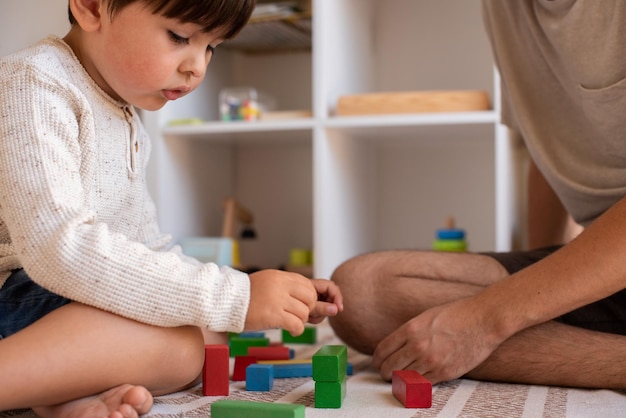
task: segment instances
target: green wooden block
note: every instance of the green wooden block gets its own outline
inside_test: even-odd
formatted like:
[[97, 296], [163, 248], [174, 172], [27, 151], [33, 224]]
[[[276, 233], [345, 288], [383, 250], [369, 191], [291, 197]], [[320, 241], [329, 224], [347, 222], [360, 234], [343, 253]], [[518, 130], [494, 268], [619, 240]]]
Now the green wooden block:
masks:
[[315, 381], [315, 408], [340, 408], [346, 395], [347, 387], [346, 383], [347, 379], [344, 375], [342, 380], [334, 382], [325, 382]]
[[278, 403], [273, 403], [223, 399], [212, 403], [210, 409], [212, 418], [305, 418], [305, 405]]
[[292, 336], [287, 330], [282, 330], [282, 343], [308, 344], [315, 344], [317, 341], [317, 327], [305, 327], [304, 333], [298, 336]]
[[234, 337], [230, 339], [230, 357], [243, 356], [247, 356], [248, 352], [248, 348], [252, 346], [269, 346], [270, 340], [269, 338]]
[[344, 345], [324, 345], [312, 356], [313, 380], [323, 382], [335, 382], [343, 380], [345, 378], [347, 371], [347, 347]]

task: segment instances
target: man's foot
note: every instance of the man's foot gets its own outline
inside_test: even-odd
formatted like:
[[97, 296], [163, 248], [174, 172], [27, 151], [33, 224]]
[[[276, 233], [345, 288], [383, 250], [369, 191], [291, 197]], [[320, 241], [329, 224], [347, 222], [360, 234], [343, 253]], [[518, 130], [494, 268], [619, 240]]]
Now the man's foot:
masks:
[[111, 389], [96, 396], [84, 398], [54, 406], [33, 408], [34, 410], [41, 418], [76, 418], [91, 417], [122, 418], [135, 418], [150, 411], [153, 403], [153, 397], [147, 389], [141, 386], [135, 386], [126, 384]]

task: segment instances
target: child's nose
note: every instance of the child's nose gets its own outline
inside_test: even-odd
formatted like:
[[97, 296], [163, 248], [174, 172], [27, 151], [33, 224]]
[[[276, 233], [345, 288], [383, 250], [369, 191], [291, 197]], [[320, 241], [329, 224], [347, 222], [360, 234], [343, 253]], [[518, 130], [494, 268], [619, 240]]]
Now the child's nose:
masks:
[[203, 78], [205, 74], [206, 70], [211, 58], [212, 54], [204, 52], [205, 53], [194, 53], [189, 55], [180, 65], [179, 70], [181, 72], [190, 74], [193, 77]]

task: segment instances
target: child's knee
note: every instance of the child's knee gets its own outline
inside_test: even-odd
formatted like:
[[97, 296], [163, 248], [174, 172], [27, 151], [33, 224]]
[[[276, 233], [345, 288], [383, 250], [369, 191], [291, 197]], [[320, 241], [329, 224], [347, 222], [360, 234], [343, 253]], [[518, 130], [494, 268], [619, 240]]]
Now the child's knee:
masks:
[[183, 384], [193, 381], [201, 374], [204, 363], [204, 341], [203, 334], [200, 328], [191, 326], [176, 328], [175, 343], [170, 345], [168, 349], [169, 351], [168, 355], [172, 360], [172, 369], [174, 372], [175, 379]]

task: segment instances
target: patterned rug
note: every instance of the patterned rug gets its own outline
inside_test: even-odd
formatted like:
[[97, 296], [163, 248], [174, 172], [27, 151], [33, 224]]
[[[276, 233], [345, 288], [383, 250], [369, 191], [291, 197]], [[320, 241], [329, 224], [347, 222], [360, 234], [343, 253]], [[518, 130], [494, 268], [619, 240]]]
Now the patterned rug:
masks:
[[[369, 357], [349, 350], [349, 361], [353, 366], [354, 374], [348, 377], [346, 398], [340, 409], [318, 409], [314, 407], [314, 381], [310, 378], [275, 379], [273, 389], [268, 392], [250, 392], [245, 390], [245, 382], [231, 382], [229, 399], [300, 404], [306, 406], [306, 418], [362, 418], [487, 417], [501, 418], [570, 417], [601, 418], [626, 417], [626, 392], [606, 390], [586, 390], [538, 386], [481, 382], [465, 379], [456, 380], [434, 386], [432, 407], [428, 409], [406, 409], [391, 394], [391, 384], [383, 381], [371, 366]], [[224, 397], [203, 397], [201, 385], [190, 390], [156, 398], [152, 411], [145, 418], [210, 417], [210, 404]], [[317, 345], [290, 345], [296, 352], [296, 358], [310, 358], [320, 346], [330, 344], [342, 344], [325, 322], [317, 328]], [[10, 411], [0, 413], [0, 417], [32, 418], [36, 416], [30, 411]], [[273, 341], [280, 341], [278, 332], [270, 331], [266, 334]]]

